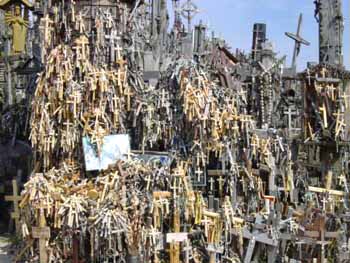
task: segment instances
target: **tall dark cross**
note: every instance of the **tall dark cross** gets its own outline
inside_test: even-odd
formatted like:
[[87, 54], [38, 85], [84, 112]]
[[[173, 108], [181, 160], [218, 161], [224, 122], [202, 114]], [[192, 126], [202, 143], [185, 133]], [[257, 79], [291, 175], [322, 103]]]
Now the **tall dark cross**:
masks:
[[319, 24], [319, 62], [321, 63], [333, 65], [338, 66], [343, 66], [343, 44], [344, 22], [342, 7], [342, 0], [315, 0], [314, 2], [316, 7], [315, 14], [316, 19]]
[[310, 44], [309, 42], [302, 38], [300, 34], [301, 34], [302, 20], [303, 17], [302, 14], [300, 14], [298, 24], [297, 30], [296, 34], [291, 33], [287, 32], [285, 33], [286, 35], [287, 36], [295, 41], [294, 54], [293, 52], [292, 67], [294, 69], [296, 69], [296, 61], [298, 56], [300, 52], [301, 46], [303, 44], [307, 46], [311, 45]]

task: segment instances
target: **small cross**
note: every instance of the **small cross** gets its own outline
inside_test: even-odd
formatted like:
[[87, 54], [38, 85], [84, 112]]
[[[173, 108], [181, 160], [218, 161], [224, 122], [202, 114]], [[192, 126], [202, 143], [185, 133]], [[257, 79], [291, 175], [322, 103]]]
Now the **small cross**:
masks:
[[218, 181], [219, 183], [219, 187], [220, 195], [222, 193], [225, 180], [220, 174]]
[[297, 115], [297, 114], [296, 112], [292, 112], [291, 108], [289, 107], [288, 106], [288, 111], [284, 112], [284, 114], [288, 115], [288, 122], [289, 130], [293, 129], [292, 128], [292, 117], [293, 115]]
[[205, 236], [208, 236], [209, 228], [209, 227], [212, 223], [212, 221], [207, 218], [209, 217], [205, 216], [204, 215], [204, 219], [201, 220], [201, 224], [204, 224], [205, 234]]
[[328, 202], [327, 199], [326, 200], [324, 195], [323, 198], [321, 201], [323, 204], [323, 211], [325, 211], [326, 207], [326, 203]]
[[85, 60], [87, 59], [87, 54], [89, 50], [89, 41], [87, 37], [83, 35], [84, 36], [82, 36], [75, 41], [75, 43], [81, 47], [82, 55], [82, 59]]
[[197, 181], [200, 182], [201, 180], [201, 176], [204, 172], [201, 170], [199, 166], [198, 165], [197, 171], [196, 169], [195, 173], [197, 176]]
[[78, 29], [81, 34], [84, 33], [85, 29], [85, 26], [83, 16], [81, 12], [78, 13], [80, 14], [78, 14], [76, 22], [77, 22], [76, 27], [77, 31]]
[[157, 242], [157, 238], [158, 239], [160, 234], [162, 233], [160, 232], [158, 232], [154, 226], [151, 226], [151, 231], [149, 233], [150, 239], [151, 237], [151, 242], [153, 246], [156, 246]]
[[50, 34], [52, 30], [51, 24], [52, 26], [53, 22], [49, 17], [47, 14], [44, 19], [43, 17], [40, 21], [40, 23], [43, 22], [43, 23], [40, 27], [44, 32], [44, 40], [45, 44], [49, 44], [50, 40]]
[[213, 191], [214, 189], [214, 185], [215, 181], [212, 176], [209, 181], [210, 185], [210, 191]]
[[131, 107], [131, 96], [135, 94], [132, 92], [130, 87], [128, 85], [127, 88], [126, 88], [124, 93], [127, 97], [127, 111], [130, 111]]

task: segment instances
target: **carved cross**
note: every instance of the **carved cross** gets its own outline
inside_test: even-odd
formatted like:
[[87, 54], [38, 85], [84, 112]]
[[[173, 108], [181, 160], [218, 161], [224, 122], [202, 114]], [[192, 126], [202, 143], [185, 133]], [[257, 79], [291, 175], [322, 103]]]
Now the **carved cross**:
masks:
[[11, 218], [14, 219], [17, 233], [20, 230], [19, 221], [20, 216], [19, 211], [19, 203], [22, 199], [21, 196], [18, 195], [18, 189], [17, 182], [16, 180], [12, 180], [13, 194], [12, 196], [5, 196], [5, 200], [9, 202], [13, 202], [14, 207], [14, 211], [15, 212], [11, 213]]

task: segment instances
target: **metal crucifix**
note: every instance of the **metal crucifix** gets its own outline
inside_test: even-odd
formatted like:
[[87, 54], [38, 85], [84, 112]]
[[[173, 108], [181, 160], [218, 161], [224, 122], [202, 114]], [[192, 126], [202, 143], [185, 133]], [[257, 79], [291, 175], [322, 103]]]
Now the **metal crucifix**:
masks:
[[301, 14], [300, 13], [299, 18], [298, 25], [296, 34], [287, 32], [284, 34], [288, 37], [294, 40], [295, 41], [294, 54], [293, 52], [292, 68], [295, 69], [296, 67], [296, 60], [300, 52], [301, 44], [308, 46], [310, 45], [310, 42], [307, 41], [301, 37], [301, 31], [302, 21], [303, 15]]

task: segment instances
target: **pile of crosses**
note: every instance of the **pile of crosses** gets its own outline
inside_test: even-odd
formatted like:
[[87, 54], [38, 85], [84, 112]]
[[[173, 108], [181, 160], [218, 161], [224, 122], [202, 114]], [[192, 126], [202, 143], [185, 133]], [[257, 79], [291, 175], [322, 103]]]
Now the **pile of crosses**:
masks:
[[[300, 74], [286, 77], [283, 73], [283, 59], [279, 59], [267, 43], [254, 49], [255, 55], [250, 59], [244, 56], [234, 56], [219, 38], [205, 39], [202, 24], [194, 29], [193, 54], [186, 48], [192, 35], [178, 26], [181, 8], [175, 0], [175, 26], [171, 35], [166, 32], [166, 1], [120, 1], [104, 5], [94, 5], [89, 1], [38, 2], [36, 8], [36, 27], [40, 36], [41, 58], [44, 68], [38, 77], [31, 105], [30, 120], [30, 138], [35, 154], [34, 170], [19, 197], [17, 183], [13, 182], [13, 194], [5, 199], [14, 203], [13, 219], [22, 242], [15, 259], [20, 262], [187, 262], [327, 262], [341, 262], [341, 256], [349, 252], [348, 155], [348, 117], [349, 102], [348, 73], [336, 67], [318, 65]], [[290, 99], [288, 88], [296, 86], [302, 91], [304, 100], [301, 104]], [[196, 6], [188, 0], [182, 7], [182, 13], [187, 15], [190, 29], [191, 14]], [[293, 121], [297, 111], [305, 113], [301, 121]]]

